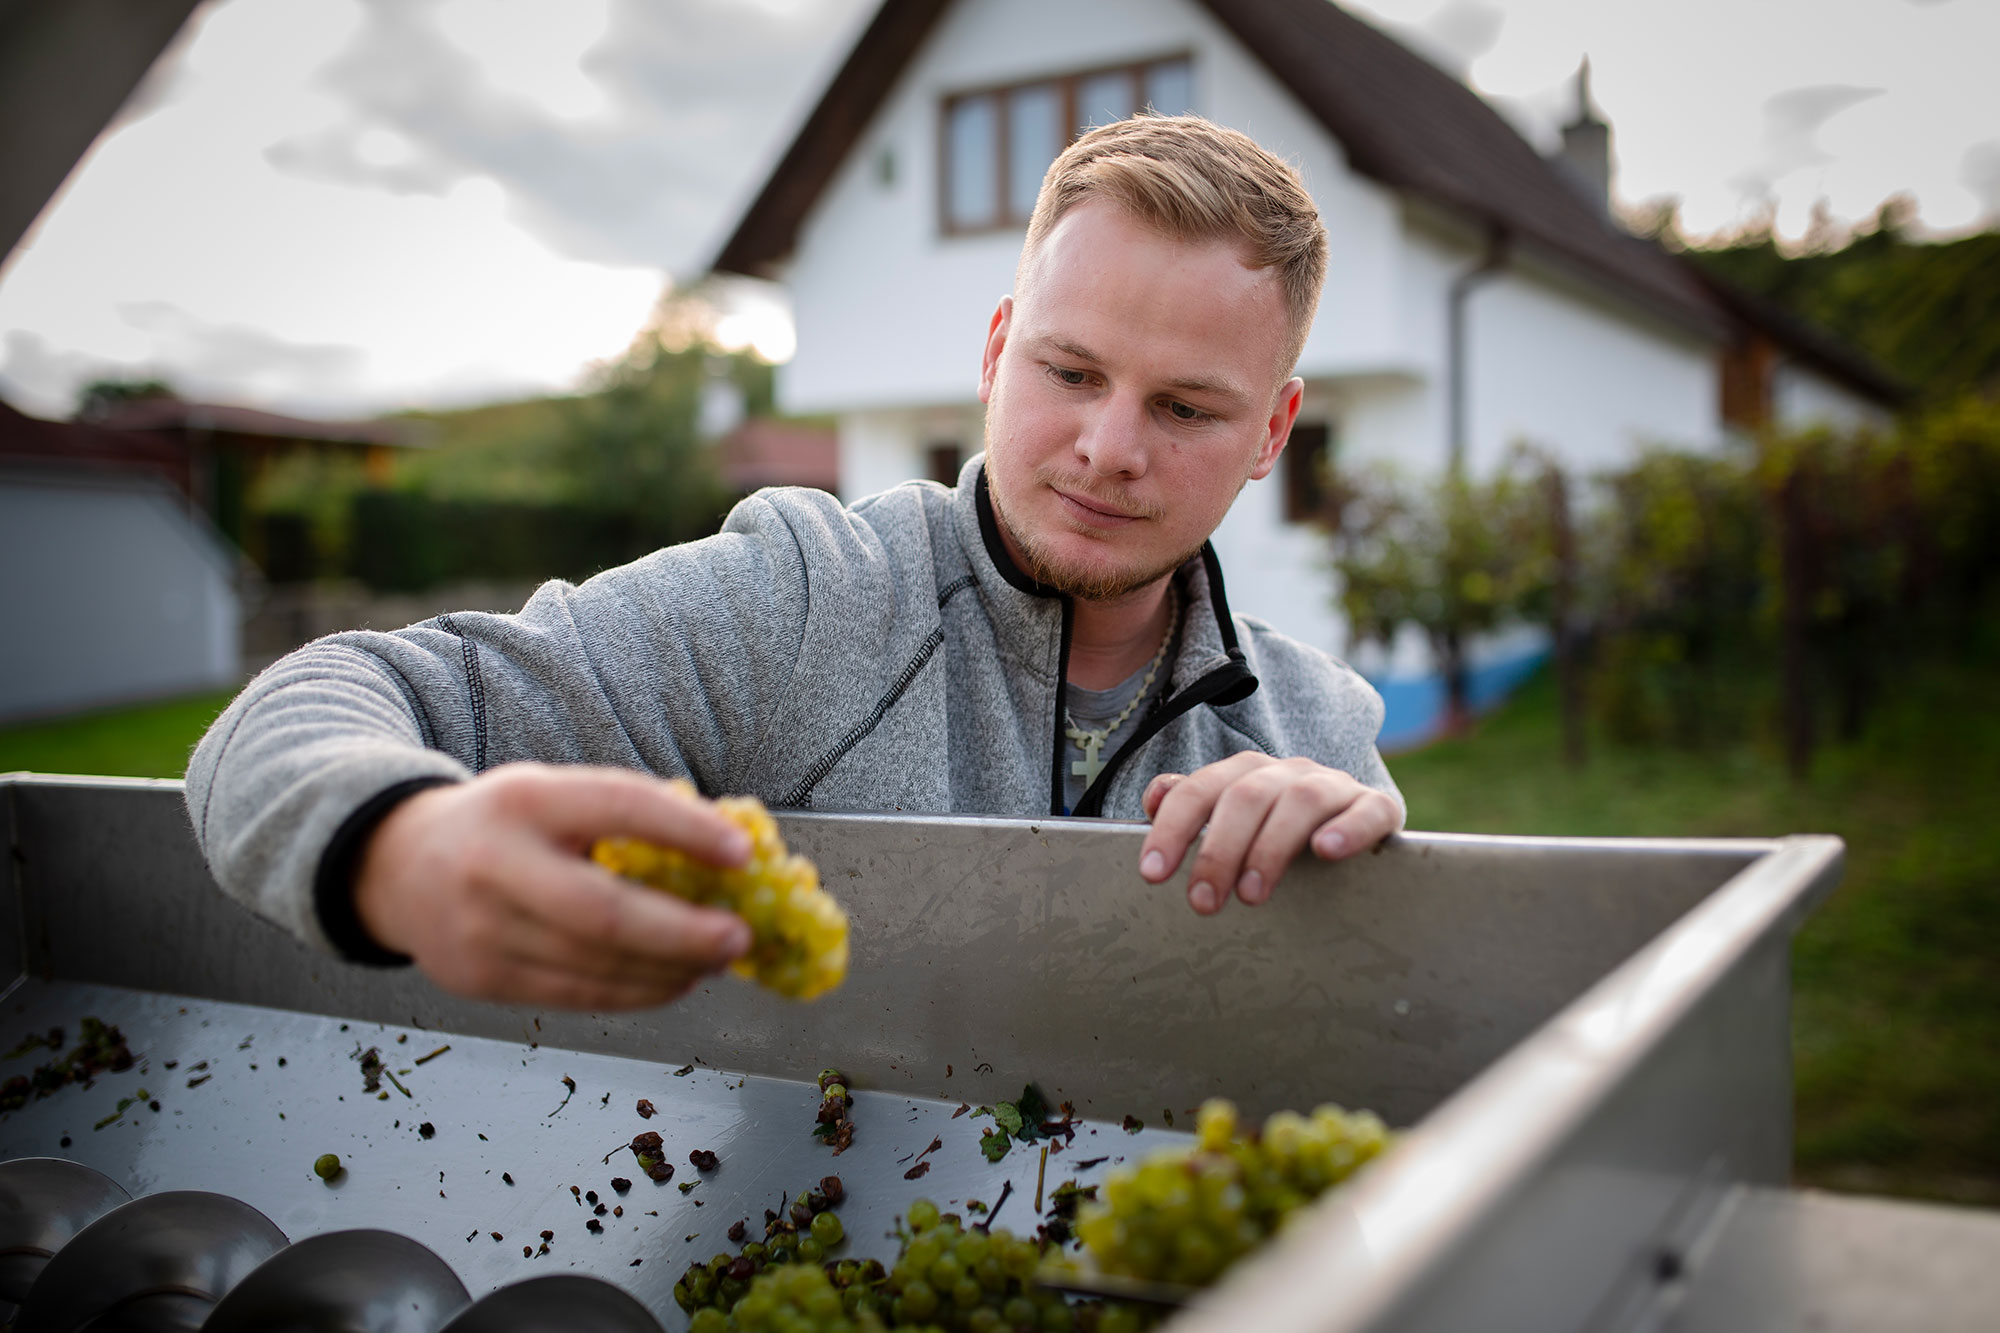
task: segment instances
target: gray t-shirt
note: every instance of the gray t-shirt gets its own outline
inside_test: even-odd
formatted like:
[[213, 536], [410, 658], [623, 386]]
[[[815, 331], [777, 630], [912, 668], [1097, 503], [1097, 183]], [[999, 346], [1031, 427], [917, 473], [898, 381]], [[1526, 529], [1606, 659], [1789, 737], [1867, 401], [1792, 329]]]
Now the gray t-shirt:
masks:
[[[1113, 722], [1133, 699], [1154, 664], [1147, 665], [1108, 690], [1087, 690], [1073, 684], [1067, 685], [1065, 697], [1070, 721], [1081, 731], [1101, 731]], [[1162, 685], [1166, 673], [1162, 669], [1155, 677], [1146, 697], [1110, 734], [1096, 756], [1099, 764], [1106, 764], [1127, 739], [1138, 731], [1146, 716], [1165, 694]], [[1064, 772], [1064, 810], [1074, 810], [1089, 786], [1089, 772], [1085, 771], [1086, 748], [1072, 738], [1067, 745]]]

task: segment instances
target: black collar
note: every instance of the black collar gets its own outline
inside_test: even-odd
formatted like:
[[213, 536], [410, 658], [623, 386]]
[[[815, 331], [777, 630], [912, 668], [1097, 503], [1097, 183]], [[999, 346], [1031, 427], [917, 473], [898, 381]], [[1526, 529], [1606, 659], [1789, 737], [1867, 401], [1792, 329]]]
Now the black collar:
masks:
[[985, 551], [1001, 577], [1020, 592], [1060, 601], [1062, 618], [1051, 774], [1051, 815], [1100, 816], [1106, 791], [1119, 769], [1151, 739], [1172, 722], [1198, 706], [1221, 707], [1243, 701], [1258, 689], [1258, 679], [1249, 669], [1228, 608], [1220, 564], [1211, 543], [1204, 542], [1198, 556], [1206, 582], [1217, 631], [1227, 657], [1226, 663], [1209, 671], [1150, 711], [1141, 726], [1116, 752], [1071, 812], [1063, 806], [1063, 764], [1067, 756], [1066, 695], [1073, 615], [1073, 598], [1031, 576], [1016, 565], [1001, 539], [984, 466], [980, 469], [976, 485], [975, 506]]

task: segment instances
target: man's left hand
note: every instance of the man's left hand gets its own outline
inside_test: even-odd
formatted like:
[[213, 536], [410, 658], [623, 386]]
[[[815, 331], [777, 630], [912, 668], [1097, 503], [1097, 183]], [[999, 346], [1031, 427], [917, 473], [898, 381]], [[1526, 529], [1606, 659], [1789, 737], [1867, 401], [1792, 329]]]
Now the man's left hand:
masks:
[[1344, 773], [1303, 758], [1275, 759], [1259, 752], [1242, 752], [1189, 774], [1162, 774], [1152, 779], [1141, 800], [1153, 826], [1141, 848], [1140, 873], [1148, 882], [1161, 883], [1173, 875], [1204, 825], [1208, 827], [1190, 873], [1188, 896], [1194, 911], [1206, 915], [1220, 910], [1232, 891], [1248, 906], [1264, 903], [1292, 860], [1308, 845], [1323, 860], [1338, 860], [1373, 847], [1400, 826], [1403, 813], [1395, 800]]

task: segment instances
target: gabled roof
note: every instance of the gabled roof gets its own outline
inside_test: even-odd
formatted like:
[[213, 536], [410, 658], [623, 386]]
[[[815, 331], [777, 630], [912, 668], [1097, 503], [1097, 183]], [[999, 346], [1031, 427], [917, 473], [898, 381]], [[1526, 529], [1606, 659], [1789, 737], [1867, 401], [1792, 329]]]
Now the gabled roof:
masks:
[[[1719, 312], [1685, 266], [1653, 244], [1630, 236], [1583, 198], [1481, 98], [1450, 75], [1327, 0], [1200, 0], [1341, 143], [1354, 170], [1556, 255], [1671, 317], [1717, 332]], [[718, 270], [762, 276], [792, 251], [799, 227], [951, 0], [886, 0], [715, 261]]]
[[1653, 243], [1633, 237], [1586, 199], [1474, 91], [1402, 44], [1326, 0], [1202, 0], [1217, 20], [1235, 35], [1340, 142], [1353, 169], [1392, 188], [1426, 199], [1560, 256], [1669, 315], [1711, 330], [1719, 324], [1714, 306], [1684, 265]]
[[795, 248], [799, 228], [951, 0], [885, 0], [712, 265], [715, 270], [764, 277]]
[[[1326, 127], [1357, 172], [1504, 236], [1514, 246], [1550, 257], [1682, 325], [1732, 340], [1750, 327], [1868, 397], [1894, 406], [1906, 393], [1890, 376], [1825, 332], [1698, 272], [1694, 264], [1626, 231], [1586, 197], [1471, 89], [1397, 41], [1326, 0], [1198, 0]], [[716, 270], [766, 277], [795, 249], [799, 228], [952, 0], [885, 0], [713, 263]]]

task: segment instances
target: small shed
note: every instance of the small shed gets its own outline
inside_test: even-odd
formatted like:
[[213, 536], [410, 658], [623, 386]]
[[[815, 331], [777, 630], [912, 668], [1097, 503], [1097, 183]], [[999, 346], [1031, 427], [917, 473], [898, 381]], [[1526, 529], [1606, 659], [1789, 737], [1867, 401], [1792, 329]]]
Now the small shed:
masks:
[[233, 686], [240, 677], [239, 557], [195, 502], [187, 452], [166, 436], [30, 418], [0, 402], [0, 625], [0, 721]]

